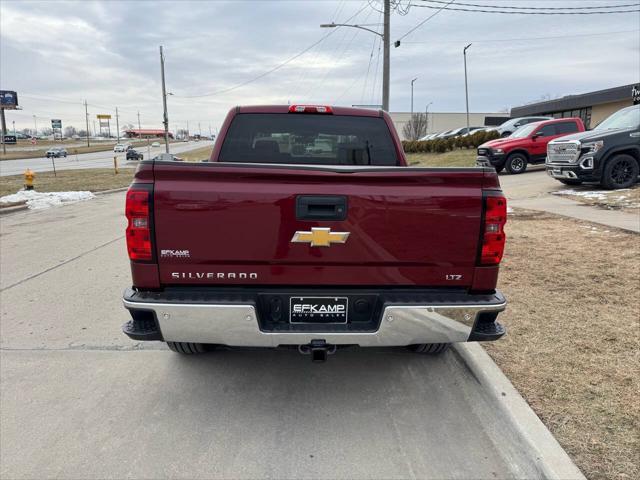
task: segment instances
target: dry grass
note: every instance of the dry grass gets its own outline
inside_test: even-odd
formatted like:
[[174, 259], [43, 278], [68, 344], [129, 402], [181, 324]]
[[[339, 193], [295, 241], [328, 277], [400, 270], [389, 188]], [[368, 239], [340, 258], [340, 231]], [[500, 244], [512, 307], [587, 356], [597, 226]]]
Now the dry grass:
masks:
[[[34, 184], [36, 190], [43, 192], [68, 191], [88, 190], [94, 192], [129, 186], [132, 180], [135, 169], [121, 169], [116, 176], [113, 169], [89, 169], [67, 170], [58, 171], [56, 176], [51, 172], [36, 173]], [[22, 175], [0, 176], [0, 196], [15, 193], [23, 187], [24, 179]]]
[[177, 154], [178, 157], [185, 161], [192, 162], [197, 162], [209, 159], [213, 148], [212, 144], [209, 146], [203, 147], [185, 152]]
[[[614, 190], [606, 190], [596, 187], [588, 185], [568, 187], [562, 191], [564, 196], [573, 200], [590, 205], [610, 210], [620, 210], [636, 214], [640, 214], [640, 184], [637, 184], [628, 189]], [[577, 193], [570, 194], [572, 191]]]
[[459, 149], [453, 151], [439, 154], [437, 153], [407, 153], [406, 155], [408, 164], [412, 166], [437, 167], [475, 167], [477, 154], [475, 149]]
[[500, 285], [511, 303], [501, 318], [508, 327], [508, 334], [501, 341], [486, 345], [488, 351], [589, 479], [640, 479], [640, 366], [640, 236], [549, 214], [518, 211], [509, 219], [507, 249], [501, 272]]

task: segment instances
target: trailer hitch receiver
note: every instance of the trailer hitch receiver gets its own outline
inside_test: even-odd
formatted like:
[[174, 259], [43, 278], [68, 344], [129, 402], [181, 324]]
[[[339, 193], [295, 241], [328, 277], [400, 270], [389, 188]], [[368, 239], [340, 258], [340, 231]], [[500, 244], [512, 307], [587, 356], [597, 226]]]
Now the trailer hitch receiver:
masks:
[[327, 361], [327, 356], [336, 353], [336, 346], [327, 344], [325, 340], [321, 339], [314, 339], [308, 344], [299, 346], [299, 353], [306, 355], [311, 355], [312, 362], [320, 363]]

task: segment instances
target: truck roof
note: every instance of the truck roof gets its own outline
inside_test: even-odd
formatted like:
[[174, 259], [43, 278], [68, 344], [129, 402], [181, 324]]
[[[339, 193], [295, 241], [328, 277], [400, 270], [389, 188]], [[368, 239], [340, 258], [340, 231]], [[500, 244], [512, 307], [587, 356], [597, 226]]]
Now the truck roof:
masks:
[[[247, 106], [236, 106], [236, 113], [288, 113], [291, 105], [251, 105]], [[334, 115], [355, 116], [378, 117], [382, 116], [382, 110], [376, 110], [365, 108], [359, 108], [336, 106], [330, 106]], [[301, 104], [299, 105], [320, 106], [327, 106], [329, 105], [311, 104]]]

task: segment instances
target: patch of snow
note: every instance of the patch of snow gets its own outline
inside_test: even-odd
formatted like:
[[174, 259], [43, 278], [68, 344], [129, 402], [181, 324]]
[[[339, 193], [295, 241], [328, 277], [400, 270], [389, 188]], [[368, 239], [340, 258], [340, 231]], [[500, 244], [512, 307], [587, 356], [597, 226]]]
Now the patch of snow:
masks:
[[38, 192], [34, 190], [21, 190], [16, 193], [0, 197], [0, 205], [20, 203], [25, 203], [29, 209], [43, 209], [64, 204], [88, 200], [93, 198], [94, 194], [88, 191], [51, 192]]
[[596, 191], [587, 191], [565, 190], [561, 190], [559, 191], [555, 191], [551, 194], [558, 195], [566, 195], [577, 196], [591, 199], [604, 200], [607, 198], [606, 194]]
[[511, 207], [507, 205], [507, 214], [513, 214], [514, 212], [514, 211]]

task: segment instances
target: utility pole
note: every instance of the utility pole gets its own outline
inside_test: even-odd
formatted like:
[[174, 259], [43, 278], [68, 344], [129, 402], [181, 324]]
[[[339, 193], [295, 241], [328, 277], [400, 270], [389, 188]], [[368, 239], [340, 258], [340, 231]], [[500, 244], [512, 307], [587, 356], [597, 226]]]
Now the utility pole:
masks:
[[34, 121], [34, 137], [37, 137], [37, 119], [36, 115], [33, 115]]
[[163, 98], [163, 120], [164, 128], [165, 148], [167, 155], [169, 152], [169, 136], [168, 132], [169, 124], [167, 108], [167, 96], [165, 82], [165, 76], [164, 61], [163, 48], [161, 45], [159, 48], [160, 53], [161, 69], [162, 90]]
[[202, 138], [201, 130], [201, 126], [200, 122], [198, 122], [198, 126], [199, 134], [200, 138]]
[[384, 18], [383, 41], [384, 46], [383, 57], [383, 111], [389, 111], [389, 93], [390, 71], [390, 0], [384, 0]]
[[[137, 113], [138, 125], [138, 129], [141, 130], [140, 114], [139, 110]], [[139, 136], [141, 136], [141, 134], [139, 131]]]
[[189, 121], [187, 119], [186, 125], [187, 133], [187, 137], [190, 141], [189, 126]]
[[118, 107], [115, 107], [116, 117], [117, 138], [117, 143], [120, 143], [120, 139], [119, 122]]
[[87, 147], [91, 146], [90, 145], [90, 140], [89, 125], [88, 106], [86, 99], [85, 99], [84, 103], [85, 109], [86, 127], [86, 131]]
[[417, 79], [417, 77], [411, 80], [411, 118], [413, 118], [414, 106], [414, 83]]
[[211, 141], [212, 137], [211, 125], [209, 123], [209, 138]]
[[463, 50], [464, 63], [465, 85], [466, 108], [466, 118], [467, 134], [469, 131], [469, 125], [470, 127], [469, 118], [469, 108], [468, 91], [467, 70], [466, 53], [467, 49], [473, 44], [469, 43]]
[[1, 107], [0, 108], [0, 115], [1, 127], [2, 133], [1, 131], [2, 139], [2, 145], [3, 153], [6, 154], [6, 147], [5, 140], [6, 130], [5, 109]]

